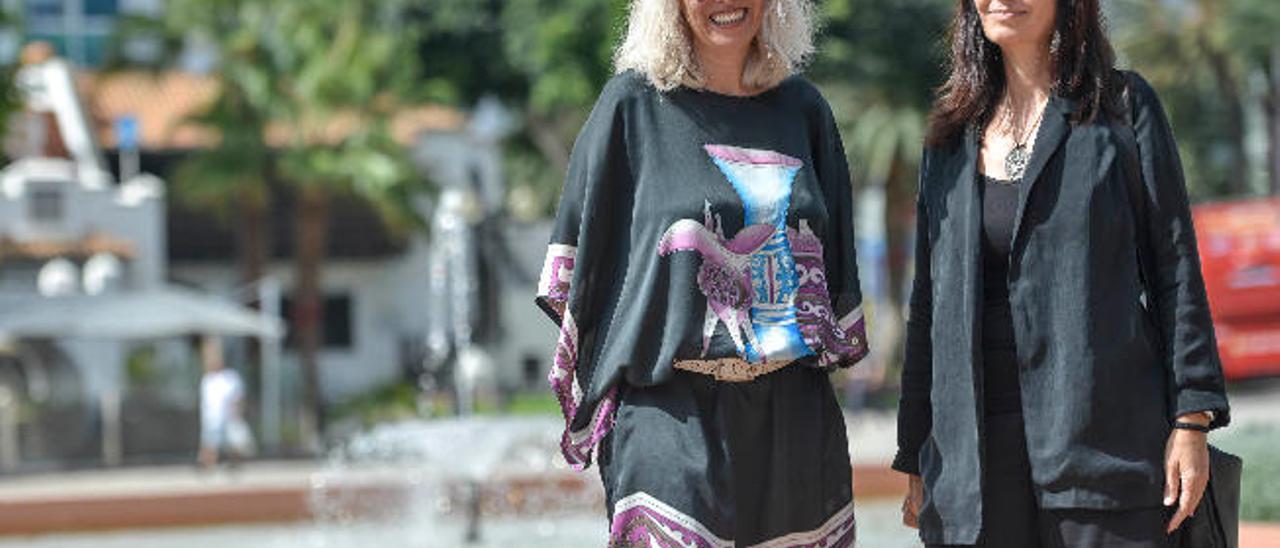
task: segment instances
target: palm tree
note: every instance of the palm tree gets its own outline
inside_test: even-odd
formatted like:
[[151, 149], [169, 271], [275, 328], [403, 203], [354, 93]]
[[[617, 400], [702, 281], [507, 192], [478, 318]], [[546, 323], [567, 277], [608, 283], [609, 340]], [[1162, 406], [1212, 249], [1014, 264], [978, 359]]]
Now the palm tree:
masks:
[[[1273, 2], [1252, 0], [1221, 2], [1214, 0], [1188, 0], [1176, 3], [1153, 0], [1126, 0], [1115, 3], [1111, 11], [1116, 24], [1115, 41], [1120, 54], [1143, 73], [1160, 92], [1179, 140], [1191, 190], [1198, 197], [1253, 194], [1255, 173], [1271, 172], [1271, 188], [1280, 188], [1280, 166], [1276, 165], [1277, 133], [1274, 105], [1280, 94], [1277, 59], [1280, 54], [1280, 40], [1274, 31], [1280, 20]], [[1266, 115], [1270, 169], [1252, 169], [1247, 143], [1251, 133], [1248, 122], [1251, 108], [1257, 108]], [[1253, 91], [1255, 80], [1264, 83], [1262, 92]]]
[[874, 302], [875, 325], [883, 326], [872, 346], [885, 349], [884, 360], [891, 365], [900, 362], [901, 319], [905, 316], [905, 281], [909, 273], [908, 247], [914, 228], [914, 197], [926, 116], [935, 86], [941, 81], [942, 37], [953, 4], [946, 0], [830, 0], [821, 5], [825, 28], [810, 72], [832, 105], [845, 142], [856, 187], [873, 190], [883, 197], [882, 223], [885, 237], [885, 287], [882, 295], [868, 295]]
[[321, 381], [317, 358], [322, 342], [322, 267], [326, 257], [330, 201], [337, 194], [352, 193], [373, 201], [384, 212], [401, 211], [395, 201], [412, 174], [401, 146], [390, 137], [386, 125], [417, 78], [415, 35], [403, 26], [405, 3], [399, 0], [334, 2], [322, 0], [172, 0], [160, 21], [128, 21], [129, 26], [162, 39], [170, 54], [159, 61], [168, 65], [189, 37], [201, 38], [219, 57], [212, 76], [218, 81], [218, 97], [195, 119], [220, 135], [216, 145], [193, 156], [178, 169], [187, 200], [236, 206], [243, 217], [235, 225], [241, 245], [241, 266], [247, 282], [260, 279], [270, 254], [267, 240], [272, 183], [290, 187], [294, 196], [295, 288], [292, 324], [304, 378], [303, 409], [299, 431], [304, 445], [316, 449], [322, 427]]
[[1222, 35], [1229, 44], [1229, 49], [1238, 59], [1246, 81], [1256, 82], [1254, 97], [1265, 120], [1267, 141], [1266, 168], [1269, 178], [1269, 193], [1280, 196], [1280, 35], [1275, 30], [1280, 27], [1280, 11], [1271, 0], [1234, 0], [1226, 6]]
[[[219, 56], [217, 69], [210, 75], [215, 82], [216, 93], [212, 101], [183, 122], [209, 129], [217, 138], [211, 146], [194, 151], [177, 168], [174, 178], [182, 183], [173, 188], [179, 199], [195, 207], [210, 208], [224, 217], [231, 217], [243, 284], [259, 281], [265, 273], [270, 254], [270, 211], [272, 199], [270, 186], [275, 170], [274, 158], [264, 139], [268, 120], [263, 105], [270, 101], [261, 83], [270, 80], [269, 66], [260, 62], [267, 54], [263, 37], [253, 29], [260, 27], [265, 13], [245, 8], [252, 3], [240, 0], [171, 1], [159, 18], [133, 16], [121, 18], [117, 25], [108, 73], [141, 68], [158, 74], [174, 65], [185, 50], [187, 38], [194, 36], [216, 41], [212, 46]], [[152, 40], [162, 45], [159, 54], [147, 60], [130, 59], [127, 52], [130, 41]]]
[[416, 80], [415, 35], [402, 23], [406, 3], [394, 0], [352, 0], [344, 2], [325, 0], [270, 1], [272, 26], [265, 28], [275, 79], [268, 83], [272, 100], [267, 104], [270, 119], [280, 124], [282, 140], [276, 147], [281, 153], [280, 177], [296, 190], [294, 328], [304, 375], [304, 398], [307, 409], [301, 429], [309, 438], [323, 430], [318, 360], [323, 322], [322, 269], [326, 256], [330, 201], [335, 195], [352, 192], [379, 201], [410, 180], [412, 171], [403, 156], [403, 149], [388, 135], [387, 124]]

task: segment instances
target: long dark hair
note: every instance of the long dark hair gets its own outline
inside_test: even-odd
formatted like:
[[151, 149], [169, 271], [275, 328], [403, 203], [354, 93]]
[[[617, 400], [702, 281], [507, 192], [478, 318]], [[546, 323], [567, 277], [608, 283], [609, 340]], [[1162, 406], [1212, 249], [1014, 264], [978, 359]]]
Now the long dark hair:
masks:
[[[1004, 94], [1006, 85], [1001, 49], [985, 37], [974, 0], [958, 0], [958, 8], [951, 24], [949, 70], [947, 81], [941, 86], [930, 116], [926, 141], [930, 147], [952, 143], [970, 126], [984, 127], [989, 121], [997, 104]], [[1074, 101], [1077, 109], [1072, 115], [1072, 123], [1090, 123], [1100, 116], [1111, 117], [1117, 115], [1121, 87], [1120, 77], [1114, 69], [1115, 57], [1112, 47], [1104, 32], [1098, 0], [1057, 0], [1056, 20], [1051, 49], [1054, 94]]]

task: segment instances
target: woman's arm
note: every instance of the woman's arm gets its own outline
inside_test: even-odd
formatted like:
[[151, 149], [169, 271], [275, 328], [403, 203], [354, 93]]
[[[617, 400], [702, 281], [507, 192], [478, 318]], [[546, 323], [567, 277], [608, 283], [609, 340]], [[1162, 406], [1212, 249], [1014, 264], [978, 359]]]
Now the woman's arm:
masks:
[[819, 100], [821, 134], [815, 156], [815, 169], [823, 190], [829, 225], [823, 237], [825, 276], [833, 314], [841, 333], [844, 337], [839, 346], [826, 349], [834, 363], [823, 363], [828, 367], [852, 367], [863, 359], [869, 352], [862, 306], [862, 297], [857, 261], [856, 239], [854, 229], [854, 208], [851, 178], [843, 144], [834, 116], [825, 100]]
[[1157, 316], [1167, 367], [1172, 379], [1171, 419], [1204, 411], [1213, 412], [1212, 427], [1226, 426], [1230, 419], [1221, 365], [1198, 255], [1194, 228], [1177, 146], [1164, 111], [1154, 91], [1143, 78], [1130, 73], [1130, 91], [1133, 95], [1133, 123], [1140, 153], [1144, 192], [1151, 270], [1146, 281]]
[[932, 322], [932, 285], [930, 267], [931, 246], [929, 236], [928, 211], [923, 191], [928, 164], [927, 151], [920, 167], [920, 182], [918, 190], [914, 277], [909, 306], [905, 360], [902, 376], [898, 418], [898, 452], [892, 465], [895, 470], [919, 476], [919, 450], [931, 430], [932, 412], [931, 406], [932, 356], [931, 326]]

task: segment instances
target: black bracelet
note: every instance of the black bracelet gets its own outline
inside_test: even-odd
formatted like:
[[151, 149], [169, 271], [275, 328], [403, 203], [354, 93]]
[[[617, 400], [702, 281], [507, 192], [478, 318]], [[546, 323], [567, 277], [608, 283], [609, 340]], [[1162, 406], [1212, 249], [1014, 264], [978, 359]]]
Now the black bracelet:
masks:
[[1211, 430], [1208, 425], [1203, 425], [1196, 423], [1178, 421], [1173, 424], [1173, 429], [1180, 429], [1189, 430], [1207, 433]]

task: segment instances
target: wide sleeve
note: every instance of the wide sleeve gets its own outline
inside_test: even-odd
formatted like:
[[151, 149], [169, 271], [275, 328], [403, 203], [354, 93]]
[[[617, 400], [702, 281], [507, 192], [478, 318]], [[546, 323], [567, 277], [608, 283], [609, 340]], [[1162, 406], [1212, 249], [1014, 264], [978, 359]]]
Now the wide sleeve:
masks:
[[613, 217], [618, 214], [612, 206], [631, 185], [622, 102], [615, 82], [605, 89], [575, 142], [534, 302], [560, 327], [548, 379], [567, 423], [560, 446], [567, 462], [578, 470], [589, 466], [594, 447], [612, 427], [617, 391], [616, 381], [597, 381], [593, 357], [604, 303], [609, 302], [617, 284], [613, 283], [618, 259], [612, 252], [620, 247]]
[[826, 283], [836, 324], [835, 337], [840, 340], [829, 342], [826, 346], [826, 367], [851, 367], [863, 359], [869, 352], [857, 261], [854, 227], [854, 209], [851, 177], [842, 140], [830, 109], [825, 101], [821, 101], [819, 146], [815, 156], [816, 173], [823, 190], [829, 225], [822, 238]]
[[1147, 260], [1153, 271], [1147, 274], [1147, 282], [1159, 325], [1166, 364], [1172, 379], [1172, 412], [1174, 416], [1201, 411], [1214, 412], [1213, 427], [1225, 426], [1230, 420], [1221, 364], [1197, 249], [1196, 237], [1180, 160], [1173, 134], [1160, 101], [1148, 83], [1138, 75], [1130, 74], [1133, 97], [1133, 124], [1138, 143], [1142, 168], [1148, 239], [1152, 256]]
[[893, 469], [906, 473], [919, 475], [919, 450], [930, 433], [932, 422], [931, 386], [932, 382], [932, 283], [930, 265], [931, 247], [928, 230], [929, 222], [923, 185], [927, 170], [929, 156], [926, 152], [920, 168], [920, 183], [917, 195], [914, 276], [909, 303], [909, 316], [907, 324], [907, 335], [898, 414], [898, 451], [892, 464]]

